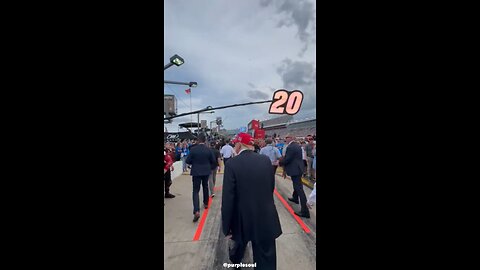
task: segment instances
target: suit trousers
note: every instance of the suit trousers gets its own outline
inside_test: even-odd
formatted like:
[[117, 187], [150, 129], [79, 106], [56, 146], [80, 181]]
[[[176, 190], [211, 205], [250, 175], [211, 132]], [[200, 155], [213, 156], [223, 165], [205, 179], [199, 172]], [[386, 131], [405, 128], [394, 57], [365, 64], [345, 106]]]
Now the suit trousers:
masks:
[[[264, 270], [276, 270], [276, 246], [275, 239], [261, 242], [252, 242], [253, 258], [253, 263], [257, 263], [255, 269]], [[241, 263], [245, 252], [245, 250], [248, 243], [249, 242], [235, 241], [233, 247], [229, 251], [229, 256], [232, 263], [236, 264]]]
[[225, 167], [225, 165], [230, 158], [224, 158], [223, 161], [224, 165]]
[[205, 205], [208, 205], [209, 195], [208, 185], [208, 181], [209, 175], [204, 175], [206, 176], [192, 176], [193, 188], [192, 198], [193, 200], [193, 208], [194, 206], [193, 214], [200, 211], [199, 204], [199, 197], [200, 185], [202, 185], [203, 193], [203, 201]]
[[293, 200], [297, 201], [298, 202], [300, 198], [300, 202], [301, 208], [301, 213], [306, 214], [310, 213], [309, 212], [306, 203], [307, 201], [306, 196], [303, 189], [303, 185], [301, 179], [301, 175], [296, 175], [298, 176], [291, 176], [292, 181], [294, 190], [292, 196]]

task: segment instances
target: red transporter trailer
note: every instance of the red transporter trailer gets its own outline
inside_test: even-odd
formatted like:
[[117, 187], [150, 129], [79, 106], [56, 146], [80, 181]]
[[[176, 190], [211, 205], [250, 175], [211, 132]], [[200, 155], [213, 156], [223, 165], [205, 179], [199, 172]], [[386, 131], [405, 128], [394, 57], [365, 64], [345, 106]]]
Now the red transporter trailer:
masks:
[[251, 134], [254, 139], [264, 139], [265, 137], [265, 130], [261, 129], [260, 126], [260, 121], [258, 120], [252, 120], [248, 125], [248, 133]]
[[261, 129], [257, 129], [256, 131], [255, 129], [254, 138], [255, 139], [264, 139], [265, 137], [265, 130]]

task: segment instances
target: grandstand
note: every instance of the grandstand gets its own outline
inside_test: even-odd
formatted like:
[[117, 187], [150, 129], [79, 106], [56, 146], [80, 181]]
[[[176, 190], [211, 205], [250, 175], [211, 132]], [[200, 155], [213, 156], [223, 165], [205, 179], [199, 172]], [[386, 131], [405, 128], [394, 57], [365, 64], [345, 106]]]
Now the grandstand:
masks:
[[261, 126], [265, 131], [266, 136], [273, 136], [274, 134], [282, 138], [289, 133], [290, 133], [298, 137], [303, 137], [307, 135], [316, 135], [316, 117], [307, 118], [296, 120], [293, 119], [293, 116], [287, 115], [279, 117], [262, 121], [261, 122]]
[[285, 135], [287, 123], [293, 120], [293, 116], [289, 115], [286, 115], [275, 118], [261, 121], [261, 128], [265, 130], [265, 135], [268, 136], [273, 136], [275, 133], [278, 137], [279, 136]]
[[286, 129], [287, 133], [292, 134], [295, 136], [299, 137], [303, 137], [307, 135], [316, 135], [316, 118], [311, 119], [307, 118], [308, 119], [292, 121], [288, 123]]

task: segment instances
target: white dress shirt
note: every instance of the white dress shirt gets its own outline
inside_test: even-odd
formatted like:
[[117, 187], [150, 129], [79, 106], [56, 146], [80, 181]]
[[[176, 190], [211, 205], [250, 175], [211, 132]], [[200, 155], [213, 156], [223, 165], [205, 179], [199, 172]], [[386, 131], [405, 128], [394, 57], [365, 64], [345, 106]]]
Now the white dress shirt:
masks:
[[230, 158], [232, 157], [233, 149], [229, 144], [224, 145], [221, 149], [220, 152], [221, 153], [223, 158]]

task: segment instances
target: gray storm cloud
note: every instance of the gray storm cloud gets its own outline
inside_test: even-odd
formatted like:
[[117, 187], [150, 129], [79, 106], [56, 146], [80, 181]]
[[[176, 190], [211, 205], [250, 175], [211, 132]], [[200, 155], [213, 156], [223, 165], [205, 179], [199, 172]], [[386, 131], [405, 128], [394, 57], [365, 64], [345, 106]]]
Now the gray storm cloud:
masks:
[[285, 26], [289, 27], [293, 25], [297, 27], [297, 34], [299, 38], [304, 44], [303, 48], [300, 50], [299, 55], [302, 56], [307, 51], [309, 44], [315, 42], [316, 26], [314, 4], [305, 0], [287, 0], [281, 1], [261, 0], [259, 4], [263, 7], [267, 7], [276, 3], [276, 13], [288, 15], [277, 22], [277, 27], [281, 27]]
[[252, 90], [247, 92], [248, 97], [249, 97], [255, 100], [267, 100], [269, 96], [269, 95], [265, 93], [258, 90]]
[[260, 0], [260, 4], [262, 7], [266, 7], [270, 5], [272, 2], [272, 0]]
[[[182, 0], [166, 0], [164, 4], [165, 25], [164, 40], [164, 62], [168, 63], [170, 55], [177, 54], [185, 58], [185, 64], [179, 67], [172, 67], [164, 72], [166, 80], [187, 82], [192, 81], [198, 82], [198, 87], [192, 88], [190, 95], [185, 93], [186, 87], [178, 85], [164, 86], [164, 94], [173, 94], [177, 97], [178, 113], [183, 113], [209, 106], [215, 107], [241, 103], [271, 99], [275, 90], [282, 88], [291, 90], [298, 89], [304, 92], [305, 99], [298, 115], [307, 114], [312, 115], [315, 111], [315, 97], [316, 75], [315, 64], [307, 61], [314, 61], [316, 52], [314, 41], [315, 25], [314, 0], [267, 0], [230, 2], [222, 0], [211, 0], [207, 6], [200, 1]], [[242, 107], [236, 107], [218, 110], [213, 114], [201, 114], [200, 119], [211, 121], [223, 116], [225, 128], [229, 129], [244, 126], [253, 119], [268, 118], [269, 104], [258, 104]], [[197, 114], [177, 119], [167, 126], [176, 131], [179, 123], [197, 121]]]
[[302, 61], [293, 61], [287, 58], [283, 61], [281, 66], [277, 68], [277, 73], [281, 76], [284, 83], [285, 87], [292, 88], [299, 86], [309, 85], [314, 83], [315, 71], [313, 63], [310, 63]]
[[313, 63], [306, 62], [302, 61], [293, 61], [287, 58], [288, 59], [283, 60], [281, 66], [277, 68], [277, 72], [281, 77], [285, 88], [290, 91], [295, 90], [301, 90], [304, 94], [304, 98], [302, 106], [302, 110], [310, 110], [316, 108], [316, 70]]

